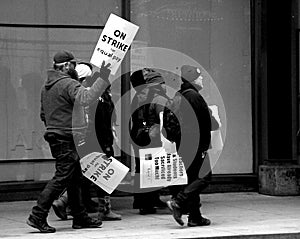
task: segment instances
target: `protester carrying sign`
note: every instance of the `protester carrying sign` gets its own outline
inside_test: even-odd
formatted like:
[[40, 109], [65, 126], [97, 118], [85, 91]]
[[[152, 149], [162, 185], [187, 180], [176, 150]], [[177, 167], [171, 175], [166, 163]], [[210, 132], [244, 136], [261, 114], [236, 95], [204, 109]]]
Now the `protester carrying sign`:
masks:
[[[101, 222], [90, 218], [87, 214], [85, 208], [82, 204], [80, 189], [81, 185], [82, 175], [76, 146], [79, 140], [78, 136], [83, 135], [86, 129], [86, 122], [84, 116], [84, 107], [91, 103], [102, 94], [109, 84], [109, 74], [110, 76], [109, 64], [102, 63], [100, 70], [100, 76], [88, 90], [76, 80], [70, 77], [75, 72], [76, 60], [73, 54], [67, 51], [59, 51], [54, 55], [53, 62], [53, 69], [48, 70], [48, 77], [42, 89], [41, 96], [41, 112], [40, 116], [46, 127], [44, 138], [49, 143], [52, 155], [56, 161], [55, 170], [55, 175], [47, 184], [39, 196], [36, 204], [32, 209], [32, 211], [26, 223], [44, 233], [52, 233], [57, 230], [53, 227], [49, 226], [47, 222], [47, 217], [53, 201], [67, 188], [70, 206], [73, 213], [73, 224], [73, 229], [100, 227]], [[73, 110], [76, 103], [78, 105], [76, 111]]]
[[[86, 141], [83, 146], [84, 156], [92, 152], [100, 152], [105, 153], [107, 157], [114, 157], [114, 152], [113, 145], [115, 138], [115, 127], [117, 118], [116, 115], [114, 103], [111, 96], [111, 85], [109, 85], [104, 92], [98, 99], [95, 103], [89, 106], [87, 110], [88, 116], [88, 127]], [[111, 206], [111, 202], [109, 194], [106, 191], [99, 187], [97, 187], [96, 190], [99, 205], [98, 210], [98, 216], [100, 220], [110, 220], [121, 220], [121, 215], [116, 213], [112, 211]], [[91, 86], [87, 83], [87, 87]]]
[[[198, 83], [202, 78], [200, 69], [193, 66], [185, 65], [181, 67], [181, 75], [182, 83], [179, 92], [185, 100], [181, 101], [180, 110], [182, 111], [181, 134], [181, 139], [177, 140], [176, 144], [178, 148], [178, 153], [181, 156], [187, 170], [188, 184], [183, 186], [174, 186], [170, 187], [172, 194], [172, 199], [166, 203], [173, 213], [174, 218], [178, 224], [183, 225], [182, 214], [186, 211], [189, 215], [188, 222], [188, 226], [204, 226], [210, 224], [210, 220], [202, 217], [200, 210], [200, 192], [206, 187], [208, 183], [205, 178], [199, 178], [199, 172], [207, 153], [211, 139], [211, 117], [207, 104], [198, 91], [199, 86]], [[195, 147], [195, 154], [190, 154], [193, 150], [192, 147]], [[195, 121], [191, 120], [195, 114]], [[196, 141], [194, 146], [191, 144]]]
[[135, 96], [133, 98], [131, 106], [131, 124], [130, 133], [135, 156], [135, 170], [136, 174], [135, 181], [135, 190], [133, 208], [138, 209], [141, 215], [155, 213], [156, 211], [156, 207], [165, 207], [166, 205], [159, 199], [159, 192], [152, 189], [148, 190], [144, 190], [140, 189], [140, 164], [139, 149], [144, 148], [161, 147], [162, 145], [160, 134], [160, 114], [163, 110], [165, 104], [167, 100], [166, 98], [165, 91], [161, 85], [165, 83], [160, 73], [152, 69], [144, 68], [144, 69], [136, 71], [130, 76], [130, 81], [136, 92]]
[[[101, 96], [92, 104], [85, 108], [88, 127], [86, 132], [86, 136], [83, 143], [77, 147], [80, 156], [84, 156], [94, 151], [100, 151], [105, 153], [109, 157], [114, 155], [113, 144], [114, 139], [113, 132], [113, 125], [116, 121], [116, 115], [114, 109], [114, 104], [112, 101], [110, 94], [110, 84]], [[91, 187], [93, 183], [85, 177], [83, 177], [82, 184], [82, 201], [88, 213], [93, 213], [98, 212], [99, 218], [101, 221], [108, 220], [121, 220], [121, 215], [118, 214], [112, 211], [110, 196], [104, 190], [99, 187], [96, 187], [96, 191], [98, 198], [98, 204], [91, 197]], [[98, 72], [92, 72], [94, 67], [90, 63], [82, 61], [77, 64], [75, 69], [78, 74], [78, 81], [88, 88], [93, 84], [94, 80], [98, 78]], [[67, 192], [66, 192], [54, 201], [52, 206], [56, 215], [63, 220], [67, 220], [69, 210], [68, 210], [68, 199]], [[72, 212], [70, 212], [71, 216]]]

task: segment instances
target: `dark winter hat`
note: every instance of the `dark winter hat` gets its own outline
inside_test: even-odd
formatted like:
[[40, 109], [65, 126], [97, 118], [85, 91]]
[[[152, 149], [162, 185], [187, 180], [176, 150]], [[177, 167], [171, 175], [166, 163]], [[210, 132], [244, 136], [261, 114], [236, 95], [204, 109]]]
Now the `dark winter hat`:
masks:
[[138, 70], [138, 71], [133, 72], [131, 76], [130, 77], [130, 81], [133, 87], [135, 88], [143, 84], [145, 84], [144, 75], [143, 77], [143, 72], [142, 70]]
[[201, 74], [201, 72], [199, 68], [193, 66], [187, 65], [183, 65], [181, 68], [181, 77], [186, 80], [190, 82], [192, 82], [198, 78]]
[[146, 68], [144, 69], [145, 73], [145, 80], [147, 85], [154, 85], [163, 84], [164, 82], [164, 80], [160, 73], [152, 69], [148, 69]]
[[58, 52], [57, 52], [54, 56], [53, 60], [55, 64], [58, 64], [66, 62], [76, 62], [78, 61], [71, 52], [65, 51], [60, 51]]

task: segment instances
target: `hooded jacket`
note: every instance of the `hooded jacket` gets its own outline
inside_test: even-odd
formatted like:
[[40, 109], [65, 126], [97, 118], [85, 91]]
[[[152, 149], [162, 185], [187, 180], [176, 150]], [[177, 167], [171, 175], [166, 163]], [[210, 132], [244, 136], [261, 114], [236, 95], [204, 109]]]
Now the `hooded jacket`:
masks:
[[66, 136], [69, 136], [73, 133], [83, 133], [87, 126], [85, 118], [84, 107], [90, 104], [102, 94], [108, 85], [109, 83], [100, 78], [97, 79], [90, 89], [88, 89], [83, 86], [77, 81], [71, 78], [68, 74], [52, 69], [47, 72], [48, 76], [44, 86], [42, 87], [41, 96], [41, 109], [40, 116], [46, 127], [46, 133], [51, 132]]

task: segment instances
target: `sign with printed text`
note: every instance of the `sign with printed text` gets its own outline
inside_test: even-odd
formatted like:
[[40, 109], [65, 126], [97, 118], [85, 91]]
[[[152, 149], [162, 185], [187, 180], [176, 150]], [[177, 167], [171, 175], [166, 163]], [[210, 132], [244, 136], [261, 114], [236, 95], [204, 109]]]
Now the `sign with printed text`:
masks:
[[109, 63], [111, 64], [111, 74], [115, 74], [119, 67], [134, 38], [139, 28], [138, 26], [114, 14], [110, 14], [110, 15], [101, 34], [90, 61], [92, 64], [100, 68], [102, 64], [103, 60], [104, 60], [106, 64]]
[[94, 152], [87, 155], [80, 160], [81, 169], [84, 176], [110, 194], [114, 191], [129, 171], [129, 168], [124, 165], [113, 157], [108, 158], [104, 153]]
[[187, 184], [187, 176], [184, 165], [182, 161], [177, 152], [173, 153], [167, 153], [163, 147], [156, 148], [148, 148], [139, 150], [140, 156], [140, 187], [142, 188], [161, 187], [165, 187], [173, 185], [182, 185]]

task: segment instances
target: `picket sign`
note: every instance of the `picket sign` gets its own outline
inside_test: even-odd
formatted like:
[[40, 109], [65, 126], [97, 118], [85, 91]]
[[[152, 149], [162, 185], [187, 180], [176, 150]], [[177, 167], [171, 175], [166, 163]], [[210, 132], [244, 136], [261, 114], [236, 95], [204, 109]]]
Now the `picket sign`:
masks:
[[129, 170], [129, 168], [124, 165], [114, 158], [112, 157], [108, 158], [104, 153], [94, 152], [87, 155], [80, 160], [81, 169], [84, 176], [110, 194], [115, 190], [122, 180], [126, 175]]
[[109, 63], [111, 64], [111, 74], [114, 75], [118, 69], [135, 36], [139, 28], [140, 27], [136, 25], [112, 13], [111, 13], [100, 36], [91, 58], [90, 63], [100, 68], [103, 61], [104, 60], [106, 64]]
[[183, 163], [177, 152], [171, 153], [167, 153], [163, 147], [159, 147], [155, 148], [147, 148], [139, 150], [140, 158], [140, 187], [143, 188], [161, 187], [165, 187], [173, 185], [180, 185], [187, 184], [187, 176], [185, 168]]

